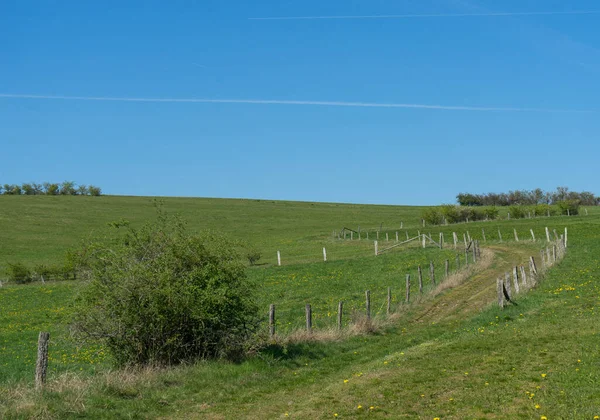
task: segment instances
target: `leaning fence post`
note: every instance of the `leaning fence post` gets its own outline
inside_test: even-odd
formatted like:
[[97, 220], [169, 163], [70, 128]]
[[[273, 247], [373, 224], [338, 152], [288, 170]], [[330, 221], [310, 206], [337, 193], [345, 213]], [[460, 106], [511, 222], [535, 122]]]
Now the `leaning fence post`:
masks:
[[48, 364], [48, 348], [49, 336], [50, 336], [48, 332], [40, 332], [38, 340], [38, 350], [36, 366], [35, 377], [35, 385], [36, 389], [41, 389], [44, 385], [46, 380], [46, 376]]
[[410, 301], [410, 289], [411, 283], [410, 278], [410, 274], [407, 274], [406, 279], [406, 303], [409, 303]]
[[547, 240], [547, 242], [550, 242], [550, 235], [548, 227], [545, 227], [545, 231]]
[[530, 256], [531, 267], [533, 271], [533, 274], [536, 275], [538, 274], [538, 272], [534, 257], [532, 256]]
[[419, 287], [419, 291], [422, 295], [423, 291], [423, 284], [422, 269], [420, 265], [418, 267], [418, 273]]
[[516, 242], [519, 242], [519, 239], [516, 229], [514, 229], [514, 235]]
[[536, 239], [533, 229], [530, 229], [530, 232], [532, 237], [532, 241], [535, 242], [536, 242]]
[[502, 235], [500, 229], [498, 229], [499, 241], [502, 242], [503, 242]]
[[366, 303], [366, 315], [368, 320], [372, 319], [371, 318], [371, 305], [370, 292], [368, 289], [365, 293]]
[[310, 304], [306, 304], [305, 310], [306, 314], [306, 325], [307, 331], [309, 334], [312, 333], [312, 311], [311, 306]]
[[448, 278], [449, 276], [449, 261], [447, 258], [445, 261], [445, 277]]
[[342, 324], [343, 306], [343, 301], [340, 301], [338, 304], [337, 323], [338, 330], [341, 330], [342, 328]]
[[272, 340], [275, 335], [275, 305], [271, 303], [269, 310], [269, 335]]
[[388, 317], [391, 311], [391, 304], [392, 296], [391, 287], [388, 287], [387, 292], [387, 307], [386, 312]]

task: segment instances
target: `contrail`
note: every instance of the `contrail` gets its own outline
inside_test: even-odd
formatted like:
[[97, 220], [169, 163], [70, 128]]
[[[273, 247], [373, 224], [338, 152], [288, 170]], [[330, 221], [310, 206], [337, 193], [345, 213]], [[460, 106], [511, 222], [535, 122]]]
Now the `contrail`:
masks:
[[194, 98], [149, 98], [127, 97], [106, 97], [84, 96], [44, 95], [0, 93], [0, 98], [27, 99], [56, 100], [99, 101], [130, 102], [175, 103], [202, 103], [225, 104], [244, 104], [277, 105], [318, 106], [345, 107], [382, 108], [393, 108], [435, 110], [466, 111], [499, 112], [527, 112], [550, 113], [596, 113], [596, 110], [577, 110], [542, 108], [498, 107], [458, 106], [399, 103], [348, 102], [338, 101], [311, 101], [289, 100], [251, 99], [216, 99]]
[[467, 13], [451, 13], [429, 14], [410, 14], [388, 15], [355, 15], [321, 16], [310, 16], [266, 17], [250, 17], [249, 20], [315, 20], [338, 19], [400, 19], [423, 18], [448, 18], [471, 17], [498, 17], [521, 16], [537, 16], [560, 15], [587, 15], [600, 14], [600, 10], [582, 10], [580, 11], [556, 11], [512, 12]]

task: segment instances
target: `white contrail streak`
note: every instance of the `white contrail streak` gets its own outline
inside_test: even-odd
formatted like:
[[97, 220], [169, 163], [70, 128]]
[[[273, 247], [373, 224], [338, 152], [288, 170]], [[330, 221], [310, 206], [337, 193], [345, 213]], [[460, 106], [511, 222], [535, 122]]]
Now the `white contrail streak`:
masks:
[[0, 93], [0, 98], [27, 99], [57, 100], [99, 101], [132, 102], [173, 103], [203, 103], [226, 104], [249, 104], [272, 105], [293, 105], [347, 107], [382, 108], [394, 108], [436, 110], [467, 111], [502, 112], [529, 112], [552, 113], [595, 113], [595, 110], [575, 110], [540, 108], [496, 107], [461, 106], [393, 103], [353, 102], [331, 101], [310, 101], [255, 99], [216, 99], [194, 98], [150, 98], [114, 97], [74, 96], [21, 94]]
[[423, 18], [448, 18], [471, 17], [499, 17], [522, 16], [537, 16], [560, 15], [587, 15], [600, 14], [600, 10], [582, 10], [580, 11], [563, 11], [511, 12], [499, 12], [477, 13], [451, 13], [429, 14], [410, 14], [388, 15], [349, 15], [327, 16], [310, 16], [266, 17], [253, 17], [247, 19], [251, 20], [316, 20], [339, 19], [400, 19]]

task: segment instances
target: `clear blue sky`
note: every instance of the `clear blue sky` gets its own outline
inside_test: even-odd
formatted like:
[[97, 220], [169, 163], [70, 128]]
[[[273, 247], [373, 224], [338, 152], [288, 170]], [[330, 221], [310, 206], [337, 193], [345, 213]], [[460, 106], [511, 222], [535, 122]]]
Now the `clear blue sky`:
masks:
[[[15, 1], [0, 1], [0, 96], [0, 184], [67, 180], [101, 186], [106, 194], [233, 197], [399, 204], [433, 204], [453, 201], [458, 191], [483, 192], [563, 186], [600, 193], [597, 171], [600, 148], [600, 12], [598, 0], [411, 0], [197, 1]], [[278, 103], [115, 101], [22, 97], [18, 95], [100, 98], [136, 98], [283, 101]], [[436, 105], [442, 109], [293, 104], [284, 101]], [[254, 20], [258, 17], [367, 16], [402, 15], [388, 18]]]

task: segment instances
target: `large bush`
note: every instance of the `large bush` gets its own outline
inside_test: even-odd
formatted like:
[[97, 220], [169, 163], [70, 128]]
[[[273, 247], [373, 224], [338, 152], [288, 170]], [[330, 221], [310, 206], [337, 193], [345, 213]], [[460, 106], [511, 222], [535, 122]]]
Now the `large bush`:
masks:
[[136, 230], [123, 223], [115, 225], [126, 230], [125, 234], [117, 237], [111, 245], [89, 244], [79, 252], [79, 272], [87, 282], [79, 297], [73, 326], [82, 337], [102, 340], [120, 365], [143, 364], [171, 364], [203, 358], [224, 357], [237, 357], [242, 354], [245, 344], [258, 327], [257, 308], [252, 297], [254, 289], [246, 278], [244, 264], [233, 242], [218, 234], [209, 232], [199, 235], [190, 235], [179, 220], [160, 214], [157, 222]]
[[571, 216], [579, 214], [579, 210], [580, 204], [579, 200], [566, 200], [558, 203], [559, 210], [562, 215], [571, 215]]

